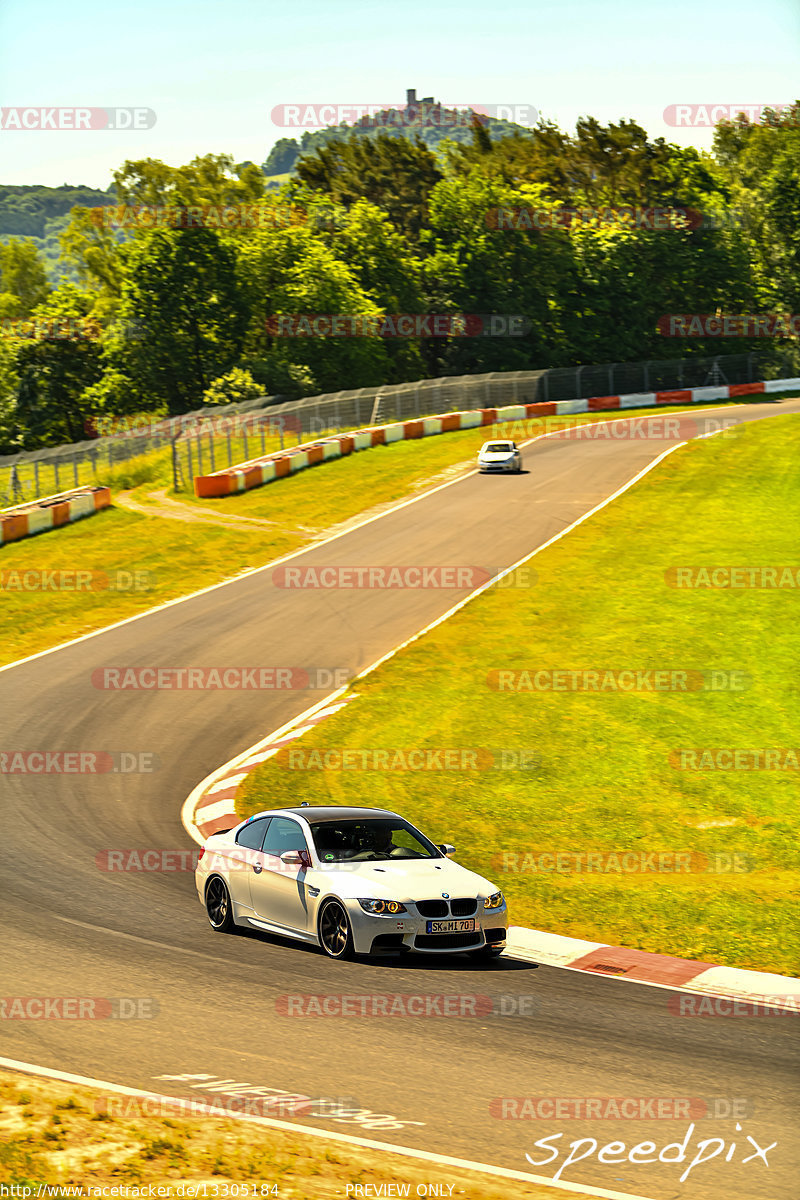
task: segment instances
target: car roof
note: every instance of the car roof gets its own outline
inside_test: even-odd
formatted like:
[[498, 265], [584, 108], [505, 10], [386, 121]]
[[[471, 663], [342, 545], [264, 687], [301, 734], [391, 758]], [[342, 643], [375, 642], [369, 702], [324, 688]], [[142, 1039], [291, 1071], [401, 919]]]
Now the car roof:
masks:
[[254, 815], [258, 817], [284, 815], [299, 817], [310, 823], [318, 823], [375, 818], [379, 819], [398, 818], [399, 814], [383, 809], [363, 807], [337, 806], [310, 806], [291, 807], [269, 810], [265, 810]]
[[492, 439], [484, 443], [484, 447], [491, 445], [503, 445], [510, 446], [515, 444], [512, 439]]

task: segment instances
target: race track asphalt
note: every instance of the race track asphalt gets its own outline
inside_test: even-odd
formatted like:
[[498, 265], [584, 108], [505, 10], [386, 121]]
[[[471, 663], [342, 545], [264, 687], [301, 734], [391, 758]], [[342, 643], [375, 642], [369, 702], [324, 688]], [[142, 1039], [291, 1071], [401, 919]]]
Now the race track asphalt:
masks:
[[[178, 816], [184, 798], [205, 775], [323, 697], [307, 691], [113, 691], [95, 687], [93, 672], [107, 666], [363, 668], [442, 613], [466, 593], [455, 590], [292, 590], [276, 586], [270, 568], [0, 672], [3, 750], [123, 751], [156, 755], [160, 768], [150, 774], [4, 776], [2, 783], [3, 997], [124, 997], [147, 1001], [154, 1016], [124, 1020], [5, 1020], [0, 1027], [0, 1053], [14, 1059], [173, 1095], [210, 1095], [190, 1084], [249, 1085], [338, 1099], [403, 1122], [396, 1130], [369, 1129], [363, 1119], [306, 1117], [297, 1121], [552, 1177], [568, 1154], [548, 1164], [534, 1141], [559, 1132], [554, 1148], [586, 1136], [605, 1143], [679, 1142], [694, 1122], [689, 1159], [682, 1164], [599, 1163], [596, 1153], [566, 1170], [562, 1178], [665, 1200], [779, 1200], [797, 1196], [800, 1158], [794, 1113], [800, 1094], [794, 1019], [682, 1019], [670, 1013], [670, 991], [504, 959], [486, 970], [458, 957], [342, 963], [327, 960], [314, 950], [255, 934], [215, 936], [197, 900], [191, 872], [113, 873], [98, 868], [97, 855], [114, 848], [192, 849]], [[587, 440], [549, 438], [525, 449], [525, 475], [499, 478], [472, 475], [292, 560], [303, 565], [475, 565], [495, 571], [518, 560], [598, 504], [674, 442], [651, 439]], [[288, 994], [395, 993], [490, 995], [506, 1017], [300, 1018], [280, 1015], [278, 998]], [[670, 1098], [679, 1102], [663, 1117], [600, 1121], [571, 1116], [549, 1120], [503, 1119], [491, 1100], [524, 1096]], [[714, 415], [748, 421], [800, 410], [800, 400], [715, 410]], [[727, 1148], [679, 1182], [701, 1139], [720, 1137]], [[767, 1169], [755, 1154], [747, 1136], [770, 1149]], [[664, 521], [677, 543], [681, 532]]]

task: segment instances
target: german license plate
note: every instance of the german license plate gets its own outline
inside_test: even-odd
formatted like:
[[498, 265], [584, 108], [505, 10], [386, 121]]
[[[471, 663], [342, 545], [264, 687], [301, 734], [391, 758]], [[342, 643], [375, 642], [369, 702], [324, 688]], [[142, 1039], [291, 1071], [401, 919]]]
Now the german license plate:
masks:
[[476, 919], [467, 919], [455, 920], [451, 919], [439, 920], [429, 920], [426, 927], [428, 934], [462, 932], [474, 932], [476, 929]]

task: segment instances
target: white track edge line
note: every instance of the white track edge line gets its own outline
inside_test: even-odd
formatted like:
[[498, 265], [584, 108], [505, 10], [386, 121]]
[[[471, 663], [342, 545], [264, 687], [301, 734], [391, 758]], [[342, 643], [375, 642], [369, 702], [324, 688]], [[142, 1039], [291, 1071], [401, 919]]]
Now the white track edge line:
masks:
[[[226, 1114], [225, 1119], [241, 1120], [264, 1127], [281, 1130], [299, 1136], [307, 1135], [362, 1148], [400, 1155], [439, 1165], [474, 1171], [569, 1192], [585, 1194], [605, 1200], [651, 1200], [651, 1198], [543, 1177], [511, 1169], [433, 1153], [326, 1130], [310, 1128], [272, 1118], [242, 1114]], [[53, 1080], [91, 1087], [100, 1087], [121, 1095], [143, 1099], [165, 1101], [174, 1105], [185, 1102], [187, 1098], [160, 1094], [6, 1058], [0, 1056], [0, 1067]]]
[[[473, 470], [401, 502], [384, 512], [376, 514], [338, 533], [308, 545], [256, 568], [247, 569], [234, 576], [185, 595], [176, 597], [150, 608], [56, 645], [0, 666], [1, 673], [80, 643], [84, 641], [234, 583], [242, 579], [273, 568], [334, 541], [423, 499], [479, 473]], [[725, 404], [703, 409], [692, 408], [672, 411], [671, 415], [683, 415], [687, 413], [727, 411], [733, 408], [750, 407], [746, 404]], [[538, 436], [519, 443], [524, 447], [548, 437], [558, 436], [565, 431], [561, 430]], [[640, 418], [631, 415], [602, 422], [608, 424]], [[568, 428], [584, 428], [600, 422], [585, 422], [587, 424]], [[534, 420], [540, 418], [520, 418], [519, 420]]]

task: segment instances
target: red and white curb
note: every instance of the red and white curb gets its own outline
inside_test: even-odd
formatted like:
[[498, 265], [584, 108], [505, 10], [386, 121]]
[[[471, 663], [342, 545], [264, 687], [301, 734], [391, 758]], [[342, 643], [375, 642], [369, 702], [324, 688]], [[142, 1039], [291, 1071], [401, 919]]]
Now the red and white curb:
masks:
[[111, 493], [108, 487], [90, 485], [0, 511], [0, 544], [5, 544], [56, 528], [92, 515], [111, 504]]
[[542, 964], [602, 975], [693, 994], [707, 999], [670, 1006], [678, 1016], [759, 1016], [773, 1013], [800, 1014], [800, 979], [770, 973], [741, 969], [578, 939], [512, 925], [509, 930], [508, 952], [512, 957]]
[[299, 718], [289, 723], [226, 764], [210, 775], [191, 793], [184, 806], [183, 819], [184, 825], [196, 841], [203, 841], [212, 834], [231, 829], [243, 820], [235, 813], [235, 800], [239, 786], [248, 774], [287, 745], [342, 708], [357, 696], [352, 694], [335, 700], [330, 697], [308, 710]]

